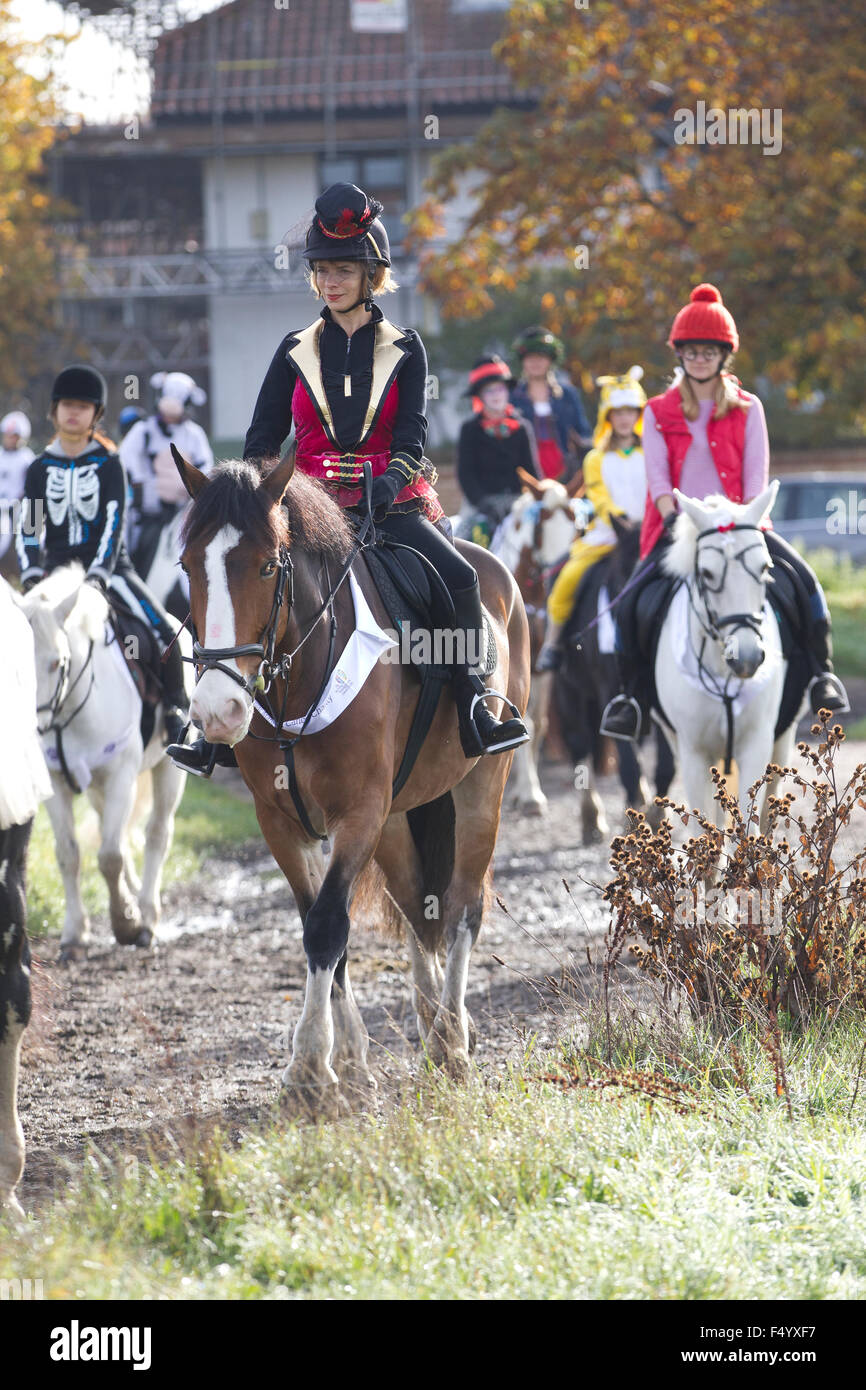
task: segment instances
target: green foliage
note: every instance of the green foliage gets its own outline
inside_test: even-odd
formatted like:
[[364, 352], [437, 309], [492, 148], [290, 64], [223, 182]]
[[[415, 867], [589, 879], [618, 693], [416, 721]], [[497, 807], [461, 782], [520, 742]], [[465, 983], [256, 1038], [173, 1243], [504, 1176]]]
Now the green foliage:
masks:
[[786, 1041], [793, 1122], [776, 1094], [773, 1066], [758, 1041], [742, 1036], [735, 1066], [728, 1046], [690, 1029], [675, 1041], [643, 1023], [617, 1035], [611, 1066], [604, 1065], [605, 1032], [591, 1027], [588, 1043], [534, 1056], [503, 1079], [457, 1088], [440, 1077], [422, 1081], [385, 1115], [316, 1126], [276, 1123], [249, 1131], [235, 1148], [226, 1135], [212, 1134], [134, 1165], [95, 1151], [64, 1197], [31, 1219], [22, 1235], [0, 1233], [0, 1274], [43, 1278], [46, 1297], [392, 1299], [717, 1298], [857, 1298], [866, 1295], [862, 1176], [866, 1162], [866, 1096], [858, 1075], [862, 1066], [862, 1018], [811, 1026]]

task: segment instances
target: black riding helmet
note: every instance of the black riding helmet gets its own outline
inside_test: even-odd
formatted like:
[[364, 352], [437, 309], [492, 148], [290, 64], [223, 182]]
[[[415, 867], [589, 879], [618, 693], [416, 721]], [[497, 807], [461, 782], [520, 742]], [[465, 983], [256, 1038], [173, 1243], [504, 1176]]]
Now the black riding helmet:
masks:
[[74, 364], [63, 369], [55, 379], [51, 394], [51, 406], [63, 399], [84, 401], [94, 404], [97, 408], [97, 416], [104, 410], [107, 399], [107, 385], [102, 373], [88, 365]]
[[307, 232], [303, 257], [312, 264], [319, 260], [343, 260], [364, 262], [368, 268], [366, 293], [350, 308], [355, 308], [363, 302], [368, 308], [372, 300], [372, 280], [376, 265], [391, 267], [389, 238], [379, 217], [384, 206], [354, 184], [338, 183], [327, 188], [316, 201], [314, 218]]

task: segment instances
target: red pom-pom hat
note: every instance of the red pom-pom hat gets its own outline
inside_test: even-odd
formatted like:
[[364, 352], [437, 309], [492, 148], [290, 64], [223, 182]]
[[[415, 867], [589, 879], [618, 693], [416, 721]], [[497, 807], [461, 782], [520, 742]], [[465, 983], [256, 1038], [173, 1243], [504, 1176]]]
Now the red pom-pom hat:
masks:
[[731, 351], [737, 351], [739, 344], [739, 336], [733, 316], [723, 303], [720, 291], [713, 284], [703, 283], [692, 290], [689, 304], [682, 308], [675, 317], [668, 340], [668, 345], [676, 348], [689, 341], [715, 342], [726, 345]]

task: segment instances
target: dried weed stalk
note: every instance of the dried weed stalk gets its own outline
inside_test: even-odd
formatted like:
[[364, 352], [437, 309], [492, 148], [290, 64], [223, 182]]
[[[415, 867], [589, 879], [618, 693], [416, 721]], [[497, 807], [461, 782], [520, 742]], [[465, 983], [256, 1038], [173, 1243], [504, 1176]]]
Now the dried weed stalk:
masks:
[[[749, 792], [752, 809], [760, 786], [768, 785], [766, 830], [756, 834], [757, 815], [744, 816], [715, 769], [716, 799], [724, 809], [730, 828], [726, 835], [703, 816], [665, 798], [656, 798], [687, 826], [693, 815], [703, 833], [676, 847], [667, 821], [654, 833], [641, 813], [631, 812], [632, 832], [613, 841], [611, 863], [615, 876], [603, 892], [613, 911], [606, 941], [604, 984], [606, 1011], [610, 977], [626, 945], [648, 976], [660, 983], [665, 1004], [683, 990], [694, 1013], [725, 1031], [749, 1019], [762, 1022], [781, 1091], [787, 1094], [777, 1020], [784, 1015], [798, 1019], [842, 1005], [866, 1005], [866, 846], [841, 867], [836, 861], [837, 842], [857, 806], [866, 809], [866, 765], [860, 763], [844, 787], [838, 785], [834, 758], [845, 736], [840, 724], [829, 727], [826, 711], [812, 730], [824, 738], [815, 750], [801, 742], [797, 748], [810, 767], [805, 771], [771, 765]], [[806, 803], [802, 812], [793, 809], [798, 793]], [[794, 788], [769, 794], [786, 783]]]

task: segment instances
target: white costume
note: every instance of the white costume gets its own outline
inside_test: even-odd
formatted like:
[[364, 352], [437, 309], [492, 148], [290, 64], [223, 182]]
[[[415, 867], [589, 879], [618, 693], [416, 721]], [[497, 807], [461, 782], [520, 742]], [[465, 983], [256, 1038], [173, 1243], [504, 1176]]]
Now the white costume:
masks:
[[31, 431], [29, 420], [22, 412], [12, 411], [0, 420], [0, 435], [8, 433], [18, 434], [19, 446], [9, 451], [0, 445], [0, 558], [5, 554], [11, 542], [15, 519], [13, 504], [23, 497], [27, 470], [35, 455], [27, 444]]

